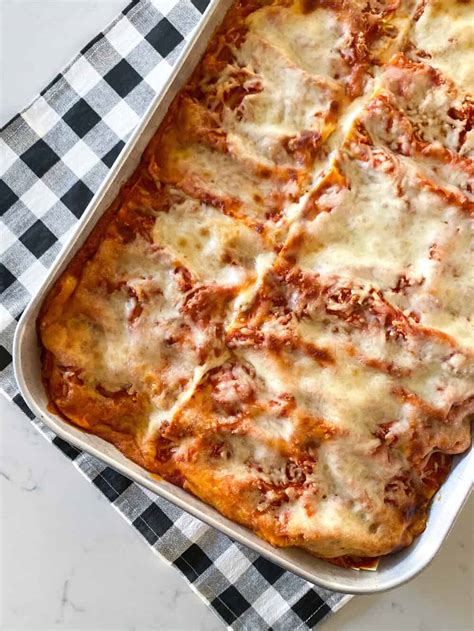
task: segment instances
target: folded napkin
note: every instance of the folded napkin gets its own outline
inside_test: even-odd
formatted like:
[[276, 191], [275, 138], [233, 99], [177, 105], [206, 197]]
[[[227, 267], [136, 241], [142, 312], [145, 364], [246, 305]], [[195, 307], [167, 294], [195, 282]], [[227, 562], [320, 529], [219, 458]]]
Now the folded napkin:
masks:
[[0, 387], [6, 396], [20, 406], [46, 438], [55, 444], [102, 493], [163, 559], [181, 572], [195, 591], [231, 629], [305, 631], [342, 606], [350, 597], [318, 588], [272, 563], [141, 487], [89, 455], [79, 451], [56, 436], [32, 415], [18, 391], [11, 362], [12, 342], [16, 324], [29, 299], [34, 295], [52, 262], [122, 149], [127, 139], [154, 96], [169, 75], [170, 70], [210, 0], [133, 0], [110, 26], [91, 41], [24, 111], [13, 118], [0, 132], [0, 212], [2, 216], [0, 242]]

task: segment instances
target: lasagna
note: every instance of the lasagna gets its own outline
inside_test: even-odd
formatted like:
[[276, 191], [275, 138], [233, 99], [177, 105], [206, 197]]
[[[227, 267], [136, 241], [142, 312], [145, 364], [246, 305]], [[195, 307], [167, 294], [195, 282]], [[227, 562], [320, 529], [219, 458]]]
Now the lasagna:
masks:
[[451, 458], [470, 446], [470, 420], [474, 413], [474, 130], [474, 2], [466, 0], [236, 0], [185, 87], [178, 93], [134, 174], [51, 291], [40, 312], [38, 330], [43, 352], [43, 376], [52, 410], [70, 422], [110, 442], [145, 469], [185, 489], [276, 546], [295, 546], [345, 566], [356, 566], [409, 545], [425, 527], [430, 501], [449, 471]]

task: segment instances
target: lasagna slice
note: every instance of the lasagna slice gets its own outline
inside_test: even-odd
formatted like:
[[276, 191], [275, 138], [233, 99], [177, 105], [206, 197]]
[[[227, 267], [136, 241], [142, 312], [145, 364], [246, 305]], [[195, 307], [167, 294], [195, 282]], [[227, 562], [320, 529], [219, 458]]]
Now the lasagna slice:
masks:
[[248, 22], [250, 30], [282, 50], [289, 59], [309, 73], [337, 82], [351, 98], [361, 95], [367, 82], [373, 76], [374, 68], [383, 63], [404, 32], [415, 3], [410, 0], [381, 1], [353, 0], [336, 0], [332, 1], [302, 0], [294, 2], [272, 2], [250, 15]]
[[[227, 331], [227, 345], [246, 367], [250, 388], [241, 385], [236, 371], [231, 388], [227, 388], [225, 375], [217, 376], [198, 394], [199, 406], [209, 406], [213, 412], [202, 413], [193, 396], [185, 406], [184, 419], [214, 418], [214, 432], [204, 432], [223, 442], [225, 456], [214, 463], [206, 450], [191, 448], [192, 457], [183, 456], [185, 470], [210, 467], [214, 478], [213, 489], [229, 486], [229, 492], [235, 494], [233, 518], [278, 536], [276, 545], [300, 545], [323, 557], [380, 555], [408, 543], [425, 527], [427, 504], [448, 470], [449, 454], [463, 452], [470, 444], [469, 416], [474, 410], [474, 357], [441, 334], [411, 322], [403, 313], [386, 302], [379, 291], [335, 277], [327, 278], [305, 272], [281, 258], [267, 274], [252, 304], [238, 315]], [[206, 499], [218, 505], [217, 490]], [[266, 402], [261, 400], [262, 392], [267, 391]]]
[[[388, 68], [379, 88], [356, 118], [343, 144], [316, 188], [310, 193], [301, 217], [293, 226], [284, 249], [288, 260], [295, 260], [302, 269], [326, 276], [336, 275], [378, 288], [388, 300], [422, 325], [439, 329], [472, 350], [474, 346], [474, 328], [472, 320], [474, 297], [473, 200], [474, 162], [469, 156], [458, 153], [455, 149], [463, 150], [472, 110], [458, 95], [458, 113], [451, 126], [448, 111], [441, 109], [448, 90], [456, 97], [454, 86], [449, 81], [440, 83], [436, 71], [420, 64], [412, 64], [398, 57]], [[406, 95], [413, 93], [418, 82], [423, 88], [431, 81], [429, 96], [417, 93], [420, 103], [412, 109], [406, 105]], [[437, 110], [438, 121], [430, 111], [435, 102], [441, 104]], [[423, 124], [428, 116], [432, 116], [428, 130]]]
[[473, 0], [421, 0], [418, 4], [414, 19], [410, 28], [408, 49], [413, 58], [425, 61], [435, 68], [440, 70], [445, 76], [455, 81], [463, 89], [472, 95], [474, 91], [474, 5]]
[[54, 289], [43, 309], [39, 329], [44, 349], [44, 374], [54, 408], [73, 422], [113, 442], [135, 460], [155, 471], [161, 471], [153, 441], [155, 429], [188, 394], [203, 373], [227, 355], [222, 332], [227, 310], [239, 291], [256, 278], [259, 257], [264, 257], [267, 246], [263, 237], [244, 224], [199, 201], [187, 197], [180, 191], [164, 186], [157, 188], [150, 177], [142, 174], [123, 194], [111, 217], [105, 217]]

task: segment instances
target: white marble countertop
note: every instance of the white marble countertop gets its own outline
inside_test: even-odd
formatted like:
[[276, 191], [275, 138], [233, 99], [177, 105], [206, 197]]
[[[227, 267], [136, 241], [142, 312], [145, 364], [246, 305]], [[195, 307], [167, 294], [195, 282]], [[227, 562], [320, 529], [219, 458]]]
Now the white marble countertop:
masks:
[[[195, 595], [177, 572], [160, 561], [91, 484], [80, 475], [60, 452], [46, 442], [30, 424], [27, 418], [0, 396], [0, 627], [1, 631], [26, 630], [84, 630], [145, 631], [149, 629], [215, 631], [225, 628]], [[64, 64], [127, 3], [122, 0], [0, 0], [0, 126], [24, 106], [54, 77]], [[320, 627], [326, 631], [379, 631], [383, 630], [460, 631], [474, 628], [473, 590], [474, 504], [472, 496], [438, 557], [424, 573], [409, 584], [386, 594], [356, 598]]]

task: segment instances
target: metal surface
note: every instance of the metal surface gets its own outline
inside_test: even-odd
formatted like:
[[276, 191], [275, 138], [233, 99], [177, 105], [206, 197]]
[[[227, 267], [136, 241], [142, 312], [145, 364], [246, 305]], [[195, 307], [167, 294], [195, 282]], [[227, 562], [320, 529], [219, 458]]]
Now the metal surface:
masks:
[[225, 518], [212, 508], [180, 488], [155, 478], [151, 474], [128, 459], [110, 444], [95, 436], [86, 433], [47, 411], [47, 397], [41, 379], [40, 355], [36, 332], [36, 320], [40, 306], [49, 290], [83, 243], [97, 221], [115, 198], [121, 186], [135, 170], [143, 151], [155, 132], [175, 95], [186, 82], [205, 49], [207, 42], [233, 0], [213, 0], [192, 39], [185, 49], [168, 81], [149, 107], [143, 119], [86, 211], [69, 243], [65, 245], [36, 296], [26, 309], [17, 327], [14, 343], [14, 370], [22, 395], [33, 412], [58, 435], [80, 449], [90, 453], [133, 480], [283, 567], [322, 587], [337, 591], [351, 593], [373, 593], [393, 588], [409, 580], [426, 567], [440, 548], [471, 490], [474, 455], [473, 450], [455, 459], [452, 472], [433, 502], [426, 530], [409, 548], [382, 559], [376, 572], [356, 571], [333, 566], [301, 550], [275, 548], [247, 529]]

